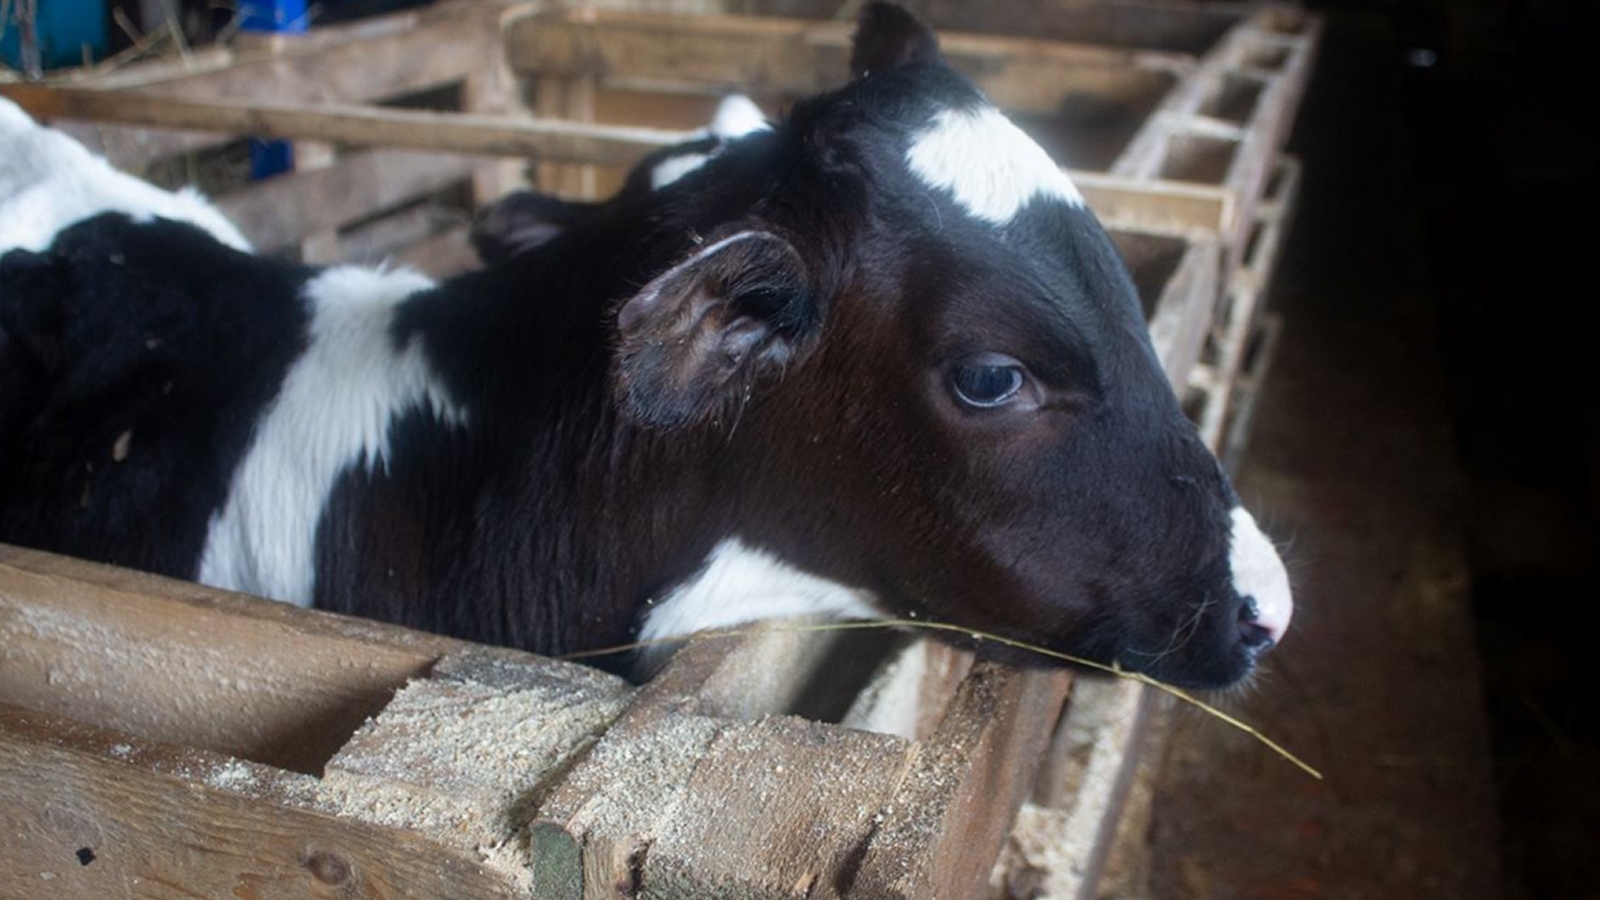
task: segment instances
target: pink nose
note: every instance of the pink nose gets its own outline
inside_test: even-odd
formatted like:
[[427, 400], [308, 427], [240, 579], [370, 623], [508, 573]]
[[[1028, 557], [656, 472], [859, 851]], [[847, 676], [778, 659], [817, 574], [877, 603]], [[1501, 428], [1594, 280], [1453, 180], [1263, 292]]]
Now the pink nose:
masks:
[[1262, 533], [1251, 515], [1240, 506], [1232, 511], [1232, 527], [1230, 558], [1235, 591], [1246, 600], [1240, 614], [1241, 635], [1247, 645], [1262, 648], [1281, 642], [1289, 626], [1293, 613], [1293, 602], [1286, 570], [1272, 542]]

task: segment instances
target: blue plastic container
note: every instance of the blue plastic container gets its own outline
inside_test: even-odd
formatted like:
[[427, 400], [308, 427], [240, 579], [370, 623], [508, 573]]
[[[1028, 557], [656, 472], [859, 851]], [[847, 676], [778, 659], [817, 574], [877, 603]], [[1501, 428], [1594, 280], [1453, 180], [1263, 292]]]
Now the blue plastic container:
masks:
[[[84, 48], [88, 49], [90, 59], [97, 59], [105, 55], [108, 40], [107, 15], [104, 0], [38, 0], [36, 25], [43, 67], [52, 68], [81, 65], [84, 60]], [[12, 68], [21, 68], [20, 35], [14, 22], [6, 21], [0, 43], [0, 55]], [[11, 12], [12, 4], [6, 4], [7, 12]]]
[[[307, 0], [248, 0], [239, 6], [243, 14], [241, 25], [247, 31], [282, 33], [303, 33], [308, 29]], [[278, 140], [250, 140], [251, 179], [261, 180], [294, 169], [293, 142]]]

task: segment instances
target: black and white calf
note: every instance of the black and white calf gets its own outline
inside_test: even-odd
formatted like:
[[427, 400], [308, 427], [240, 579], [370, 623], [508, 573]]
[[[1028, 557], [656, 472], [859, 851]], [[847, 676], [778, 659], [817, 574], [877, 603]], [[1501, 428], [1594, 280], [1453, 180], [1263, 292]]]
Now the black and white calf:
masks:
[[409, 272], [308, 268], [247, 256], [189, 225], [106, 216], [66, 230], [47, 253], [13, 253], [0, 264], [0, 320], [25, 377], [17, 426], [0, 435], [0, 538], [490, 642], [555, 654], [780, 614], [917, 617], [991, 631], [1198, 687], [1234, 683], [1287, 628], [1292, 605], [1283, 566], [1178, 408], [1151, 347], [1133, 287], [1110, 242], [1058, 166], [939, 58], [933, 35], [896, 8], [878, 4], [864, 15], [850, 85], [796, 106], [786, 121], [738, 140], [675, 182], [594, 207], [542, 245], [438, 287]]
[[[548, 242], [581, 219], [591, 215], [601, 203], [567, 200], [532, 191], [521, 191], [506, 196], [489, 205], [476, 220], [470, 238], [482, 261], [492, 264]], [[679, 144], [664, 147], [647, 155], [633, 168], [613, 202], [664, 188], [699, 168], [738, 139], [771, 127], [757, 105], [747, 97], [735, 94], [722, 99], [709, 125]]]
[[15, 249], [41, 250], [49, 246], [57, 233], [67, 226], [100, 213], [116, 210], [147, 221], [155, 217], [191, 222], [231, 247], [248, 251], [249, 244], [236, 227], [198, 193], [189, 189], [170, 193], [117, 170], [67, 135], [39, 125], [12, 102], [0, 97], [0, 252]]

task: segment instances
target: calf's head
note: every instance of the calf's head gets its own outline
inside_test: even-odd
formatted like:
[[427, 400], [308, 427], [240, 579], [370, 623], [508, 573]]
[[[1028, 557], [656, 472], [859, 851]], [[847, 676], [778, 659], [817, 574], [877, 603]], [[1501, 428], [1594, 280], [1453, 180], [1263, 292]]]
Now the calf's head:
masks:
[[1242, 678], [1288, 626], [1292, 604], [1283, 565], [1180, 410], [1149, 340], [1133, 286], [1111, 243], [1060, 168], [967, 82], [941, 63], [933, 34], [896, 8], [878, 4], [864, 14], [849, 86], [796, 107], [774, 130], [746, 137], [658, 196], [656, 215], [687, 238], [682, 258], [617, 307], [613, 383], [625, 415], [649, 430], [716, 434], [711, 491], [723, 500], [732, 536], [803, 571], [858, 589], [882, 616], [929, 618], [1022, 639], [1190, 686], [1222, 686]]

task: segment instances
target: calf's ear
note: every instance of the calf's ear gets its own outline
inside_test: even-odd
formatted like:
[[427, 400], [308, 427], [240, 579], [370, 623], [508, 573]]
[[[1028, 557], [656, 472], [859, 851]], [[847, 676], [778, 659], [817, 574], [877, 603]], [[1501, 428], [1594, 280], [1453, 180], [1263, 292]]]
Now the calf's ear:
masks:
[[876, 71], [883, 71], [914, 62], [932, 62], [942, 59], [937, 38], [931, 29], [900, 6], [884, 2], [875, 2], [867, 5], [860, 14], [851, 54], [850, 71], [854, 79]]
[[703, 248], [655, 280], [619, 307], [617, 317], [619, 342], [614, 361], [614, 388], [624, 413], [644, 425], [663, 428], [716, 419], [745, 401], [760, 382], [777, 376], [804, 357], [820, 329], [820, 308], [801, 259], [790, 243], [766, 232], [745, 231]]
[[469, 237], [481, 260], [486, 264], [496, 263], [549, 242], [592, 213], [598, 204], [568, 201], [531, 191], [519, 191], [496, 200], [482, 211], [473, 224]]

